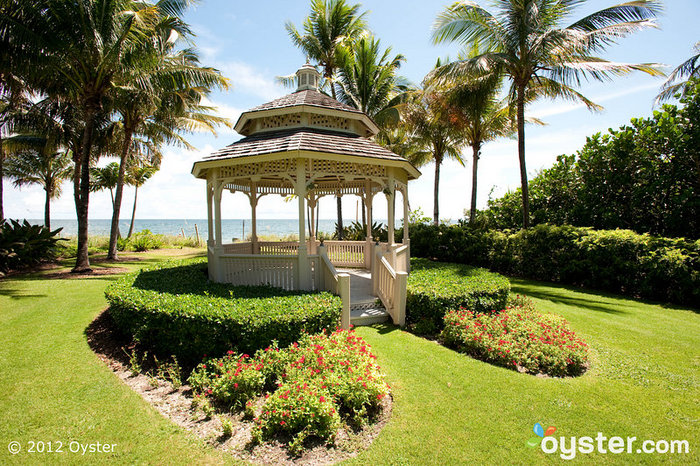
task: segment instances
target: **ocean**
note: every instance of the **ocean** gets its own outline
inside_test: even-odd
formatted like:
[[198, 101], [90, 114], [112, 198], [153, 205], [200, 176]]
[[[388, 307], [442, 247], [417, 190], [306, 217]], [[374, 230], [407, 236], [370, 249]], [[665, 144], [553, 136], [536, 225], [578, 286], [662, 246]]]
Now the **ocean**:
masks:
[[[183, 233], [188, 237], [195, 235], [195, 224], [198, 230], [200, 238], [206, 239], [208, 235], [207, 219], [135, 219], [134, 231], [150, 230], [152, 233], [177, 236]], [[282, 237], [292, 234], [298, 234], [298, 219], [257, 219], [257, 230], [258, 236], [272, 235]], [[251, 219], [223, 219], [222, 224], [222, 236], [225, 242], [230, 240], [244, 238], [251, 233]], [[63, 228], [60, 234], [65, 237], [77, 235], [77, 220], [51, 219], [51, 229]], [[107, 219], [89, 219], [88, 231], [90, 235], [109, 235], [111, 220]], [[319, 232], [331, 233], [335, 231], [336, 219], [319, 219]], [[119, 226], [123, 236], [129, 231], [129, 220], [121, 220]], [[29, 219], [29, 223], [44, 224], [42, 219]], [[355, 220], [347, 219], [343, 221], [345, 226], [350, 224]], [[386, 220], [374, 220], [386, 224]]]

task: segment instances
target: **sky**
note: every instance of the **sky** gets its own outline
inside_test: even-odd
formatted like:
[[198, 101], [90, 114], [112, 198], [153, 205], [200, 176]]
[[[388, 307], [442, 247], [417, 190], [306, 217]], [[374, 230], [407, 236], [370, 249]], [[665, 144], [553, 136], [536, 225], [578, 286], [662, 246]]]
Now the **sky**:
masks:
[[[259, 0], [254, 2], [229, 0], [202, 0], [186, 14], [186, 20], [193, 28], [203, 64], [217, 68], [231, 81], [230, 90], [212, 93], [210, 100], [220, 114], [235, 121], [242, 111], [292, 92], [275, 83], [275, 77], [294, 73], [305, 61], [305, 55], [292, 45], [284, 26], [288, 20], [300, 27], [309, 10], [309, 2], [305, 0]], [[574, 153], [584, 145], [587, 136], [626, 124], [632, 118], [652, 115], [654, 98], [664, 80], [637, 73], [604, 83], [583, 83], [579, 91], [605, 108], [603, 112], [592, 113], [578, 105], [562, 101], [540, 101], [528, 107], [527, 115], [543, 119], [548, 125], [526, 127], [526, 157], [529, 177], [552, 165], [558, 155]], [[161, 170], [139, 190], [137, 219], [200, 219], [206, 217], [205, 182], [191, 176], [192, 163], [241, 137], [232, 130], [221, 129], [216, 136], [201, 132], [187, 137], [197, 150], [191, 151], [175, 147], [165, 147]], [[399, 73], [417, 85], [433, 67], [438, 57], [456, 56], [460, 48], [454, 45], [433, 45], [431, 31], [435, 18], [450, 2], [418, 0], [366, 0], [361, 2], [371, 30], [384, 46], [407, 57]], [[657, 28], [637, 33], [608, 48], [602, 56], [610, 60], [625, 62], [649, 62], [666, 64], [669, 71], [692, 55], [694, 45], [700, 38], [697, 20], [700, 16], [700, 0], [666, 0]], [[484, 208], [488, 200], [518, 187], [520, 183], [516, 140], [502, 139], [484, 145], [479, 167], [477, 206]], [[470, 202], [471, 184], [471, 149], [464, 149], [465, 165], [450, 160], [442, 165], [440, 181], [440, 218], [454, 220], [462, 217]], [[44, 193], [40, 187], [15, 188], [5, 179], [5, 216], [11, 218], [43, 219]], [[432, 216], [434, 165], [421, 167], [423, 176], [409, 184], [410, 206]], [[262, 197], [258, 207], [258, 218], [295, 218], [297, 210], [277, 195]], [[250, 218], [250, 207], [244, 195], [224, 193], [222, 212], [224, 218]], [[61, 198], [52, 202], [52, 219], [75, 219], [75, 211], [70, 186], [65, 184]], [[89, 216], [94, 219], [111, 218], [111, 203], [108, 191], [91, 195]], [[570, 23], [592, 12], [615, 4], [616, 0], [591, 0], [573, 12]], [[358, 197], [347, 196], [343, 198], [344, 218], [355, 219]], [[335, 202], [330, 197], [321, 200], [321, 218], [335, 218]], [[133, 187], [125, 191], [121, 218], [129, 219], [133, 198]], [[386, 204], [375, 199], [374, 218], [386, 218]], [[102, 165], [115, 160], [104, 158]], [[478, 0], [480, 4], [488, 6], [488, 1]]]

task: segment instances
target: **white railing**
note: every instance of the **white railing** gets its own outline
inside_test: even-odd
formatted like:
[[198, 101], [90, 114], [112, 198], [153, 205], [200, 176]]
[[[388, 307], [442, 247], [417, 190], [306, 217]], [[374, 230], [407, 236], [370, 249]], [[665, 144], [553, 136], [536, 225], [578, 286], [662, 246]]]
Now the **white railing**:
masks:
[[292, 290], [297, 289], [296, 279], [299, 260], [297, 256], [264, 256], [248, 254], [239, 254], [233, 255], [225, 254], [218, 257], [218, 263], [221, 272], [220, 281], [241, 285], [267, 285]]
[[252, 242], [239, 242], [237, 243], [231, 243], [223, 245], [223, 250], [224, 254], [253, 254]]
[[331, 262], [337, 266], [346, 267], [365, 267], [365, 253], [366, 241], [326, 241], [323, 243], [327, 249], [327, 254]]
[[318, 289], [330, 292], [340, 296], [342, 301], [341, 324], [341, 328], [346, 329], [350, 329], [350, 278], [349, 274], [343, 273], [337, 273], [336, 269], [329, 259], [325, 246], [319, 245], [318, 273], [315, 275], [319, 278]]
[[408, 244], [400, 245], [395, 251], [395, 263], [394, 267], [396, 271], [410, 273], [410, 249]]
[[[394, 270], [394, 269], [385, 255], [384, 248], [380, 245], [375, 246], [375, 254], [372, 266], [372, 270], [373, 292], [379, 297], [394, 323], [401, 326], [405, 326], [406, 295], [407, 285], [407, 272]], [[395, 257], [394, 253], [397, 249], [390, 249], [388, 253]]]
[[258, 242], [259, 254], [264, 255], [296, 255], [298, 252], [299, 242], [295, 241], [272, 241], [268, 242]]

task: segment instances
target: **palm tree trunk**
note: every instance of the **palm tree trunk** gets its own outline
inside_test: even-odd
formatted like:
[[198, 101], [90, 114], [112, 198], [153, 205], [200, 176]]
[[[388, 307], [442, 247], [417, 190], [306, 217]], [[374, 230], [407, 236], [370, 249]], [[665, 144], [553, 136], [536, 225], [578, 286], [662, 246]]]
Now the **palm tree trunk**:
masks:
[[78, 225], [78, 239], [76, 263], [72, 271], [74, 273], [80, 273], [91, 272], [88, 253], [88, 215], [90, 184], [90, 178], [89, 173], [92, 143], [95, 120], [99, 103], [88, 103], [85, 114], [85, 125], [83, 133], [83, 138], [80, 149], [79, 166], [80, 164], [79, 182], [79, 186], [74, 188], [74, 192], [76, 196], [76, 210]]
[[342, 205], [341, 196], [337, 196], [337, 232], [338, 240], [342, 240], [343, 238], [343, 226], [342, 209]]
[[434, 191], [434, 225], [439, 225], [439, 188], [440, 170], [441, 160], [438, 156], [435, 159], [435, 168]]
[[44, 223], [45, 227], [49, 229], [51, 228], [50, 223], [50, 202], [52, 187], [49, 185], [45, 187], [45, 194], [46, 192], [45, 200], [44, 219]]
[[477, 193], [477, 178], [478, 164], [480, 148], [480, 143], [476, 143], [472, 145], [473, 153], [473, 158], [472, 181], [471, 203], [470, 210], [469, 223], [473, 222], [476, 215]]
[[129, 151], [131, 143], [133, 131], [125, 127], [125, 136], [124, 143], [120, 160], [118, 177], [115, 196], [113, 198], [113, 212], [111, 225], [109, 246], [107, 260], [118, 260], [117, 245], [117, 241], [119, 234], [119, 217], [122, 200], [126, 166], [128, 161]]
[[135, 188], [134, 202], [132, 212], [132, 216], [130, 224], [130, 227], [128, 232], [127, 239], [130, 238], [133, 232], [135, 215], [137, 202], [138, 185], [136, 185]]
[[525, 156], [525, 127], [524, 115], [525, 85], [519, 85], [517, 89], [517, 123], [518, 151], [521, 180], [521, 186], [523, 209], [523, 229], [529, 229], [529, 198], [528, 183]]

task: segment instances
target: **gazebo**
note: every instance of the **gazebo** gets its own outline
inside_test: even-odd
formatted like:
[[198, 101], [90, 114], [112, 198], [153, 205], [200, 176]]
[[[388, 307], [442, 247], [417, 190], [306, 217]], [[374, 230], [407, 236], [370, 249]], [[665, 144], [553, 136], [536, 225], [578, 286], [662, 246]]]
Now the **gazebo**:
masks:
[[[209, 278], [214, 281], [242, 285], [266, 284], [290, 290], [326, 290], [341, 296], [343, 303], [342, 327], [372, 323], [391, 317], [395, 324], [404, 325], [407, 275], [409, 271], [408, 181], [420, 177], [420, 172], [406, 160], [370, 140], [380, 130], [367, 115], [318, 91], [320, 74], [308, 63], [296, 71], [297, 87], [296, 92], [243, 112], [234, 128], [243, 138], [194, 163], [192, 175], [206, 181], [208, 229], [208, 262]], [[355, 195], [360, 197], [366, 213], [367, 229], [365, 241], [317, 241], [315, 230], [315, 206], [323, 196]], [[297, 197], [299, 242], [264, 242], [257, 239], [256, 208], [261, 197], [273, 194]], [[244, 193], [248, 198], [251, 210], [252, 230], [249, 241], [229, 242], [222, 238], [222, 195], [224, 191]], [[377, 194], [384, 194], [388, 209], [388, 243], [379, 243], [371, 234], [373, 202]], [[401, 243], [394, 243], [395, 201], [397, 191], [403, 195], [403, 238]]]

